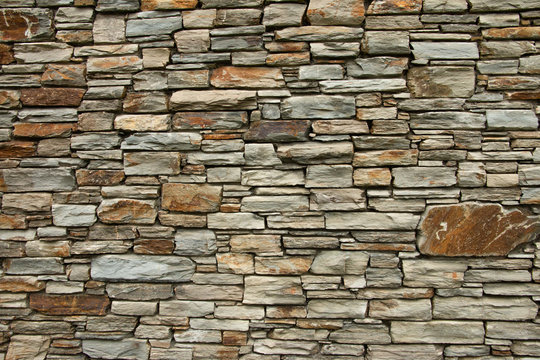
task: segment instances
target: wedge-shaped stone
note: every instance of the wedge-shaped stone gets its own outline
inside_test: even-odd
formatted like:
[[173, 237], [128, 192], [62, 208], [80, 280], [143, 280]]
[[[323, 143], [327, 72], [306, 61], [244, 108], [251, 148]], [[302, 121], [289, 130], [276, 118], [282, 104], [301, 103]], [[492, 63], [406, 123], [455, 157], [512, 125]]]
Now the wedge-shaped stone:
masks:
[[480, 114], [464, 112], [455, 112], [449, 111], [447, 112], [428, 112], [415, 114], [411, 114], [411, 121], [410, 125], [412, 129], [446, 129], [473, 130], [484, 130], [486, 120], [484, 115]]
[[467, 263], [451, 260], [431, 260], [423, 259], [421, 260], [403, 260], [404, 285], [410, 287], [426, 287], [449, 288], [459, 288], [463, 282], [464, 277], [464, 273], [467, 268]]
[[316, 96], [303, 96], [291, 97], [284, 100], [281, 105], [281, 111], [284, 119], [325, 119], [348, 118], [354, 117], [356, 112], [355, 105], [355, 99], [352, 97], [318, 95]]
[[148, 359], [150, 347], [147, 345], [147, 341], [142, 339], [135, 339], [125, 338], [127, 339], [115, 340], [86, 339], [82, 341], [82, 352], [86, 355], [92, 358], [112, 359], [116, 359], [120, 358], [134, 360], [146, 360]]
[[479, 59], [479, 54], [477, 46], [475, 42], [411, 42], [412, 51], [415, 58], [418, 59], [428, 59], [432, 60], [443, 59]]
[[307, 135], [310, 128], [310, 120], [280, 120], [278, 121], [259, 121], [251, 122], [250, 127], [244, 135], [244, 139], [249, 141], [264, 142], [284, 142], [307, 141], [308, 139]]
[[308, 196], [299, 196], [254, 196], [244, 197], [242, 200], [241, 207], [242, 211], [251, 212], [261, 212], [284, 211], [309, 211]]
[[455, 185], [457, 183], [456, 174], [456, 169], [447, 167], [401, 167], [392, 169], [392, 174], [394, 178], [394, 186], [401, 188], [407, 187], [411, 188], [418, 187], [447, 187]]
[[388, 79], [361, 79], [339, 80], [326, 80], [320, 82], [321, 88], [324, 93], [354, 93], [363, 92], [386, 91], [402, 91], [406, 90], [406, 80], [399, 78], [392, 78]]
[[475, 84], [475, 76], [474, 69], [471, 67], [438, 66], [436, 67], [415, 67], [410, 70], [407, 75], [409, 88], [414, 96], [422, 98], [427, 97], [469, 97], [474, 94]]
[[391, 324], [391, 334], [393, 343], [419, 343], [423, 344], [428, 343], [461, 344], [480, 344], [484, 342], [484, 327], [482, 322], [466, 321], [440, 321], [418, 322], [393, 321]]
[[154, 200], [117, 199], [104, 199], [101, 203], [97, 210], [97, 214], [100, 220], [105, 223], [112, 224], [154, 224], [157, 214], [156, 205]]
[[301, 170], [246, 170], [242, 172], [242, 185], [255, 186], [287, 186], [302, 185], [305, 183], [304, 178], [304, 172]]
[[226, 129], [238, 129], [244, 126], [248, 121], [248, 116], [247, 112], [237, 111], [233, 111], [229, 112], [180, 112], [175, 114], [173, 118], [173, 128], [182, 130], [203, 129], [213, 129], [217, 130]]
[[435, 297], [433, 301], [433, 317], [439, 319], [467, 319], [490, 320], [504, 320], [513, 321], [535, 319], [537, 311], [537, 306], [531, 299], [523, 297], [483, 297], [479, 298], [461, 297]]
[[70, 169], [64, 168], [18, 168], [16, 169], [5, 169], [0, 172], [0, 190], [8, 192], [49, 191], [72, 191], [75, 187], [75, 177]]
[[332, 0], [311, 0], [306, 14], [309, 21], [312, 25], [359, 25], [363, 23], [365, 10], [364, 7], [364, 2], [360, 0], [340, 0], [336, 1]]
[[132, 281], [139, 282], [143, 281], [164, 282], [185, 282], [190, 280], [195, 270], [195, 264], [188, 258], [177, 256], [128, 255], [103, 255], [92, 259], [91, 268], [91, 275], [94, 280], [114, 281]]
[[48, 9], [36, 8], [17, 8], [15, 9], [3, 9], [0, 12], [0, 38], [3, 42], [16, 41], [14, 42], [26, 41], [47, 40], [51, 38], [54, 33], [52, 27], [52, 11]]
[[530, 110], [487, 110], [486, 113], [487, 125], [488, 129], [497, 130], [536, 130], [538, 126], [538, 119], [534, 112]]
[[30, 300], [29, 304], [30, 308], [39, 312], [49, 315], [105, 315], [110, 304], [109, 298], [105, 296], [79, 295], [56, 295], [40, 294], [35, 293], [30, 295], [29, 300]]
[[162, 186], [162, 207], [168, 210], [184, 212], [218, 212], [221, 201], [221, 186], [216, 186], [204, 184], [191, 184], [169, 183]]
[[353, 144], [350, 142], [307, 142], [295, 144], [278, 145], [277, 155], [283, 160], [287, 160], [296, 162], [300, 164], [337, 164], [350, 163], [353, 155]]
[[267, 305], [280, 304], [287, 305], [298, 304], [303, 305], [305, 301], [301, 284], [300, 277], [292, 277], [282, 276], [278, 277], [262, 276], [246, 276], [245, 281], [245, 287], [243, 303], [248, 304], [254, 304]]
[[431, 320], [431, 301], [428, 299], [387, 299], [385, 300], [371, 300], [369, 308], [369, 316], [373, 318], [382, 319], [391, 319], [395, 320], [399, 319], [408, 320]]
[[317, 42], [350, 40], [357, 41], [361, 39], [364, 31], [360, 28], [347, 27], [343, 26], [303, 26], [301, 27], [292, 27], [281, 30], [275, 31], [275, 39], [282, 41], [310, 41]]
[[354, 300], [332, 299], [330, 300], [310, 300], [308, 304], [308, 318], [353, 318], [360, 319], [365, 317], [367, 312], [367, 301], [363, 300]]
[[197, 256], [202, 256], [214, 254], [217, 250], [216, 241], [216, 236], [214, 232], [210, 230], [202, 230], [178, 229], [175, 236], [175, 249], [174, 253], [178, 255]]
[[325, 250], [317, 254], [311, 266], [311, 272], [316, 274], [355, 275], [362, 275], [365, 273], [369, 259], [369, 255], [365, 252], [349, 251]]
[[349, 324], [338, 330], [334, 331], [330, 334], [329, 339], [338, 343], [351, 344], [389, 344], [391, 340], [388, 327], [383, 324]]
[[152, 115], [147, 114], [143, 115], [120, 115], [115, 118], [114, 122], [114, 126], [116, 129], [132, 131], [163, 131], [168, 129], [170, 119], [170, 115]]
[[[354, 77], [368, 77], [391, 76], [399, 76], [407, 69], [408, 63], [408, 58], [382, 57], [373, 57], [369, 58], [359, 58], [347, 63], [347, 75]], [[320, 79], [325, 80], [332, 78]]]
[[464, 203], [453, 205], [429, 207], [423, 217], [419, 227], [418, 248], [424, 254], [444, 256], [505, 256], [518, 245], [532, 240], [537, 236], [540, 229], [535, 218], [523, 211], [517, 209], [510, 211], [497, 204]]
[[358, 230], [414, 230], [420, 220], [420, 216], [407, 213], [389, 213], [367, 212], [352, 212], [346, 213], [330, 212], [325, 214], [326, 220], [326, 228], [335, 230], [339, 229]]
[[355, 153], [353, 161], [353, 166], [358, 167], [370, 167], [389, 166], [412, 165], [416, 165], [418, 160], [418, 150], [414, 149], [415, 150], [392, 150], [372, 151], [368, 151]]
[[212, 85], [218, 88], [254, 88], [258, 89], [263, 88], [277, 88], [285, 86], [285, 82], [280, 68], [252, 67], [240, 67], [226, 66], [224, 67], [219, 67], [213, 71], [210, 80]]
[[264, 218], [252, 213], [212, 213], [207, 215], [208, 228], [215, 229], [265, 229], [265, 223]]
[[439, 345], [433, 345], [372, 345], [368, 346], [367, 354], [367, 358], [371, 360], [398, 360], [402, 359], [404, 353], [417, 360], [438, 360], [443, 359], [443, 347]]
[[136, 133], [128, 137], [122, 142], [121, 147], [124, 150], [141, 150], [174, 151], [197, 150], [199, 149], [202, 141], [202, 136], [198, 133], [187, 133], [171, 132], [167, 133], [151, 132], [146, 133]]
[[201, 91], [183, 90], [173, 93], [170, 102], [170, 106], [172, 110], [249, 110], [257, 108], [256, 96], [256, 92], [244, 90], [243, 91], [235, 90], [213, 90]]

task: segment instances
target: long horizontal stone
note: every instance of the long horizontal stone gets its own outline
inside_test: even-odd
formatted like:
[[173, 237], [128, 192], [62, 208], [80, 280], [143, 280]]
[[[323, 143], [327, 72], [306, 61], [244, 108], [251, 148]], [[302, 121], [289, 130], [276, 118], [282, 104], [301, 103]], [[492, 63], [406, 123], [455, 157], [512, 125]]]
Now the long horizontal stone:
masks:
[[130, 37], [139, 36], [144, 36], [166, 34], [170, 34], [173, 32], [182, 28], [182, 20], [181, 16], [173, 16], [169, 17], [165, 17], [142, 19], [136, 19], [128, 20], [126, 24], [126, 36]]
[[0, 190], [10, 192], [46, 191], [70, 191], [75, 189], [76, 183], [75, 177], [71, 170], [66, 168], [18, 168], [14, 169], [5, 169], [0, 171]]
[[264, 218], [259, 216], [252, 213], [211, 213], [207, 215], [208, 228], [213, 229], [265, 229], [265, 223]]
[[264, 339], [257, 339], [254, 343], [254, 351], [261, 354], [265, 354], [270, 355], [274, 354], [293, 355], [311, 355], [316, 353], [318, 349], [318, 342], [296, 341], [286, 340]]
[[261, 212], [284, 211], [308, 211], [309, 209], [308, 197], [306, 196], [296, 195], [298, 196], [255, 196], [243, 197], [240, 210], [248, 212]]
[[345, 274], [350, 275], [362, 275], [365, 273], [369, 260], [369, 256], [366, 252], [351, 251], [325, 250], [318, 253], [314, 259], [311, 268], [311, 272], [315, 274], [322, 274], [341, 275]]
[[363, 300], [354, 300], [333, 299], [329, 300], [313, 300], [309, 301], [307, 309], [308, 309], [308, 318], [363, 318], [366, 316], [367, 308], [367, 301]]
[[412, 52], [416, 59], [427, 59], [431, 60], [444, 59], [479, 59], [479, 54], [476, 42], [411, 42]]
[[29, 41], [49, 40], [54, 34], [52, 26], [52, 11], [48, 9], [38, 8], [17, 8], [13, 9], [3, 9], [0, 12], [0, 38], [3, 42], [14, 41], [18, 42]]
[[217, 130], [226, 129], [238, 129], [245, 125], [248, 121], [248, 117], [247, 112], [239, 111], [232, 111], [228, 112], [179, 112], [174, 115], [173, 120], [173, 128], [182, 130], [203, 129], [213, 129]]
[[309, 41], [318, 42], [331, 41], [354, 40], [359, 41], [362, 37], [364, 31], [360, 28], [347, 27], [341, 26], [304, 26], [300, 27], [292, 27], [276, 31], [275, 36], [275, 40], [286, 41]]
[[105, 296], [79, 295], [51, 295], [33, 293], [29, 296], [29, 304], [30, 308], [44, 314], [51, 315], [105, 315], [110, 304], [109, 298]]
[[171, 132], [167, 133], [161, 132], [147, 132], [145, 133], [136, 133], [128, 137], [122, 142], [121, 147], [124, 150], [141, 150], [174, 151], [197, 150], [199, 149], [202, 141], [202, 137], [199, 133], [177, 132]]
[[115, 281], [138, 281], [173, 282], [185, 282], [190, 280], [195, 270], [195, 264], [188, 258], [176, 256], [127, 255], [103, 255], [93, 259], [91, 265], [91, 275], [94, 280]]
[[411, 120], [410, 125], [412, 129], [431, 129], [444, 130], [448, 129], [471, 130], [484, 130], [486, 120], [484, 115], [480, 114], [464, 112], [457, 112], [449, 111], [447, 112], [430, 112], [411, 114]]
[[487, 127], [491, 130], [536, 130], [538, 126], [538, 119], [534, 112], [530, 110], [486, 110]]
[[284, 100], [281, 105], [281, 111], [284, 119], [326, 119], [349, 118], [354, 117], [356, 112], [355, 105], [355, 101], [353, 97], [319, 95], [315, 96], [303, 96], [291, 97]]
[[340, 229], [359, 230], [414, 230], [419, 222], [420, 216], [407, 213], [388, 213], [366, 212], [350, 212], [346, 213], [334, 212], [330, 212], [325, 214], [326, 222], [326, 228], [336, 230]]
[[418, 360], [436, 360], [443, 359], [443, 347], [440, 345], [398, 345], [368, 345], [367, 358], [371, 360], [401, 360], [404, 354]]
[[471, 8], [471, 12], [489, 12], [493, 11], [495, 12], [506, 11], [527, 10], [531, 10], [536, 9], [540, 7], [540, 0], [530, 0], [526, 1], [516, 0], [470, 0]]
[[386, 91], [390, 92], [401, 91], [405, 91], [407, 88], [405, 80], [400, 78], [393, 78], [389, 79], [362, 79], [340, 80], [326, 80], [320, 82], [321, 90], [325, 93], [354, 93], [363, 92]]
[[464, 273], [467, 268], [467, 264], [461, 261], [449, 260], [437, 260], [423, 259], [421, 260], [403, 260], [404, 285], [411, 287], [426, 287], [449, 288], [459, 288], [463, 282], [464, 278]]
[[488, 321], [486, 324], [486, 336], [490, 338], [501, 339], [530, 340], [535, 340], [540, 339], [540, 325], [535, 323], [521, 322], [495, 321]]
[[213, 110], [251, 110], [257, 108], [256, 95], [256, 91], [240, 90], [210, 90], [204, 91], [182, 90], [173, 93], [170, 99], [170, 106], [171, 110], [204, 110], [208, 111]]
[[82, 342], [82, 352], [86, 355], [92, 358], [114, 359], [121, 358], [136, 360], [147, 360], [149, 355], [150, 348], [147, 344], [147, 341], [143, 339], [133, 339], [128, 338], [124, 339], [111, 340], [91, 339], [84, 339]]
[[304, 176], [304, 172], [301, 170], [246, 170], [242, 172], [242, 179], [241, 181], [242, 185], [255, 186], [287, 186], [302, 185], [305, 183]]
[[305, 297], [301, 285], [300, 277], [292, 277], [282, 276], [278, 277], [264, 276], [246, 276], [245, 281], [245, 288], [243, 302], [245, 304], [256, 304], [265, 305], [282, 304], [284, 305], [305, 304]]
[[337, 164], [350, 163], [353, 155], [353, 144], [350, 142], [328, 142], [322, 143], [305, 142], [301, 143], [279, 145], [277, 151], [278, 158], [296, 162], [300, 164]]
[[467, 319], [490, 320], [504, 320], [513, 321], [535, 319], [537, 311], [537, 306], [531, 299], [524, 297], [490, 297], [486, 296], [479, 298], [461, 297], [435, 297], [433, 300], [433, 317], [437, 319]]
[[391, 343], [391, 340], [388, 327], [384, 324], [353, 324], [344, 325], [341, 329], [332, 332], [329, 336], [329, 339], [338, 343], [349, 344], [387, 344]]
[[411, 188], [418, 187], [447, 187], [455, 185], [457, 182], [455, 168], [443, 167], [400, 167], [392, 169], [392, 174], [394, 178], [394, 187], [403, 188], [407, 187]]

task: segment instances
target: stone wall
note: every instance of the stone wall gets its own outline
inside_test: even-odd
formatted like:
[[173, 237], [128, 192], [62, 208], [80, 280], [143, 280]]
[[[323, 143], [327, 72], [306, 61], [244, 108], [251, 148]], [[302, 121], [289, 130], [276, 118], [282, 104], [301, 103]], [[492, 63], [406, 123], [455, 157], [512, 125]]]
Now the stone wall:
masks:
[[94, 359], [177, 360], [238, 359], [249, 360], [540, 359], [540, 324], [537, 316], [540, 287], [539, 217], [540, 209], [540, 132], [538, 126], [540, 83], [540, 0], [2, 0], [0, 12], [0, 179], [0, 360], [71, 360]]

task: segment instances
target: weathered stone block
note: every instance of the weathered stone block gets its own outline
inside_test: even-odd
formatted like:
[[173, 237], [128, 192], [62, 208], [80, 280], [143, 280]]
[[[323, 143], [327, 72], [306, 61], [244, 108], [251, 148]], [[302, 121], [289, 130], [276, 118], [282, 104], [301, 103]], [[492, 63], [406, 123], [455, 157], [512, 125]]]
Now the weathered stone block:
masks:
[[247, 276], [245, 279], [245, 289], [243, 303], [248, 304], [273, 305], [274, 304], [304, 304], [305, 300], [301, 285], [300, 277], [280, 276], [281, 277], [259, 276]]
[[84, 339], [82, 342], [82, 352], [86, 355], [93, 358], [100, 358], [109, 359], [122, 358], [134, 360], [146, 360], [148, 359], [150, 347], [148, 345], [146, 340], [140, 339], [135, 339], [125, 338], [127, 339], [115, 340]]
[[393, 342], [400, 343], [433, 343], [456, 344], [474, 344], [483, 343], [484, 333], [483, 322], [465, 321], [441, 321], [417, 322], [393, 321], [391, 324], [391, 334]]
[[105, 223], [116, 224], [128, 223], [141, 224], [154, 224], [157, 214], [155, 206], [155, 201], [151, 200], [119, 199], [107, 199], [102, 201], [97, 210], [97, 214], [100, 220]]
[[365, 10], [363, 1], [357, 0], [340, 0], [336, 1], [326, 0], [312, 0], [309, 4], [306, 14], [310, 23], [313, 25], [359, 25], [363, 22]]
[[388, 213], [366, 212], [348, 212], [344, 213], [334, 212], [328, 212], [325, 216], [327, 229], [382, 230], [414, 230], [416, 227], [420, 218], [419, 216], [408, 213]]
[[70, 169], [64, 168], [20, 168], [16, 169], [5, 169], [0, 172], [0, 188], [2, 191], [15, 192], [42, 191], [72, 191], [75, 187], [75, 178]]
[[96, 205], [80, 205], [54, 204], [52, 207], [53, 223], [57, 226], [64, 226], [68, 227], [71, 226], [75, 227], [80, 226], [92, 226], [96, 221]]
[[52, 20], [52, 11], [48, 9], [38, 8], [19, 8], [15, 9], [2, 9], [0, 12], [0, 39], [4, 42], [14, 41], [17, 42], [46, 40], [51, 39], [53, 35]]
[[29, 304], [30, 308], [42, 313], [49, 315], [105, 315], [110, 304], [109, 298], [105, 296], [79, 295], [48, 295], [35, 293], [29, 296]]
[[278, 146], [277, 154], [281, 159], [293, 161], [302, 164], [337, 164], [350, 163], [353, 155], [353, 144], [350, 142], [327, 142], [323, 143], [303, 142], [305, 143], [287, 144]]
[[212, 185], [200, 184], [183, 184], [169, 183], [162, 186], [162, 208], [170, 210], [184, 212], [218, 212], [221, 201], [221, 187]]
[[177, 152], [165, 152], [162, 151], [158, 152], [140, 152], [124, 153], [124, 170], [126, 175], [172, 175], [180, 173], [180, 154]]
[[360, 319], [365, 317], [367, 312], [367, 301], [363, 300], [353, 300], [333, 299], [331, 300], [310, 300], [307, 307], [308, 311], [307, 317], [310, 318], [355, 318]]
[[175, 249], [174, 253], [178, 255], [198, 256], [202, 256], [214, 254], [217, 250], [216, 241], [216, 236], [214, 232], [210, 230], [198, 230], [178, 229], [175, 236]]
[[394, 186], [401, 188], [404, 187], [446, 187], [455, 185], [457, 181], [456, 178], [456, 172], [454, 168], [442, 167], [400, 167], [392, 169], [392, 174], [394, 178]]
[[474, 94], [475, 84], [475, 76], [473, 67], [441, 67], [415, 67], [410, 70], [407, 75], [408, 81], [408, 85], [412, 93], [416, 97], [469, 97]]
[[333, 274], [340, 275], [344, 274], [357, 275], [361, 275], [365, 273], [369, 259], [369, 255], [363, 252], [349, 251], [326, 250], [320, 252], [314, 259], [311, 268], [311, 272], [318, 274]]
[[283, 101], [281, 107], [282, 116], [286, 119], [323, 119], [346, 118], [350, 118], [355, 116], [355, 103], [354, 98], [350, 97], [317, 95], [319, 96], [301, 96], [288, 98]]
[[433, 317], [439, 319], [467, 319], [490, 320], [505, 320], [512, 321], [532, 319], [536, 317], [537, 307], [533, 301], [527, 298], [521, 297], [502, 298], [498, 297], [489, 297], [485, 296], [480, 298], [456, 297], [450, 297], [446, 298], [440, 297], [435, 297], [433, 301]]
[[256, 91], [220, 90], [194, 91], [190, 90], [181, 90], [183, 91], [174, 92], [170, 99], [170, 106], [172, 110], [250, 110], [257, 108], [256, 99]]
[[284, 79], [280, 68], [252, 67], [238, 67], [227, 66], [223, 67], [219, 67], [213, 71], [210, 79], [210, 83], [217, 88], [254, 88], [258, 89], [263, 88], [275, 88], [284, 87], [285, 85]]

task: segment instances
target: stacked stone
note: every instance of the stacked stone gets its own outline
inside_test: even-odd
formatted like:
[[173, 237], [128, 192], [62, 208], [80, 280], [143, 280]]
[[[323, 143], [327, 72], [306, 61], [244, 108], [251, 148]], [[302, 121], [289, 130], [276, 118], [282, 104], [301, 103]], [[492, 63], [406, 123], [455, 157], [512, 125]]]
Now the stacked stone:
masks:
[[538, 128], [540, 89], [540, 0], [3, 0], [0, 5], [0, 262], [0, 360], [31, 359], [72, 360], [92, 359], [181, 360], [224, 359], [262, 360], [353, 359], [531, 359], [540, 357], [540, 327], [537, 315], [540, 292], [540, 186], [540, 132]]

